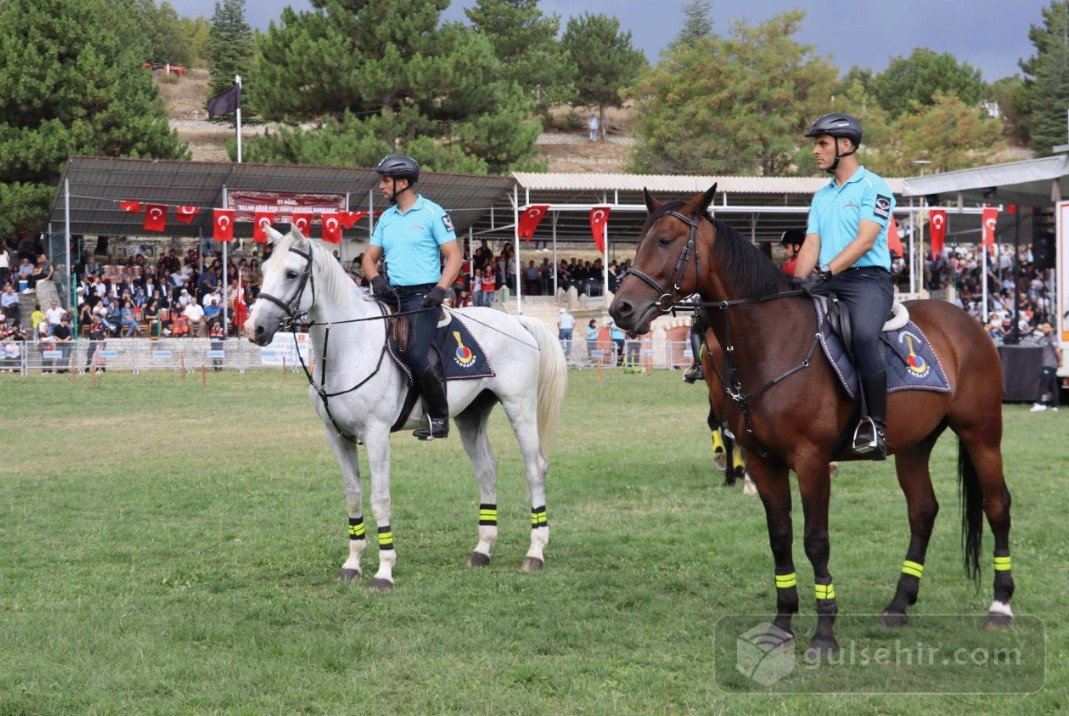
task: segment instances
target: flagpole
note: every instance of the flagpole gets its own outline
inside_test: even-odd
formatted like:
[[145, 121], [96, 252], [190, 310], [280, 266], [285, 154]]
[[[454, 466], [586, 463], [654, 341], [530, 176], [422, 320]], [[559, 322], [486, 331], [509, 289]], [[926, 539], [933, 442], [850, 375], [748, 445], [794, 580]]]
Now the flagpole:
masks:
[[[238, 101], [236, 111], [236, 132], [237, 154], [237, 163], [242, 163], [242, 146], [241, 123], [241, 88], [242, 84], [240, 75], [235, 75], [235, 81], [238, 87]], [[224, 254], [225, 252], [225, 244], [224, 246]], [[225, 263], [224, 268], [225, 271]]]
[[[229, 241], [223, 241], [223, 273], [222, 278], [223, 284], [221, 293], [223, 313], [224, 331], [229, 324], [227, 299], [228, 287], [227, 279], [228, 245]], [[228, 208], [228, 197], [226, 184], [222, 186], [222, 196], [224, 208]]]
[[[516, 298], [517, 314], [522, 316], [522, 306], [521, 291], [520, 287], [522, 282], [521, 273], [519, 235], [518, 184], [514, 184], [513, 201], [512, 201], [514, 213], [514, 238], [516, 274]], [[502, 278], [507, 283], [507, 276]]]
[[603, 270], [603, 302], [607, 302], [609, 290], [608, 275], [608, 267], [609, 257], [607, 228], [608, 216], [607, 216], [602, 228], [603, 232], [603, 247], [604, 251]]

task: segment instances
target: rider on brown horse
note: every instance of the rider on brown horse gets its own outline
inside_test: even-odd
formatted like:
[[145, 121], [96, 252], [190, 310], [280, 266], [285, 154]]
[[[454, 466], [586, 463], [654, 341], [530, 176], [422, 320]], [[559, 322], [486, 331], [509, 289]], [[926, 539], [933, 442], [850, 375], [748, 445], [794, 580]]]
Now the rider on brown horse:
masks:
[[879, 335], [893, 302], [887, 231], [896, 200], [884, 179], [859, 164], [855, 153], [862, 140], [862, 128], [859, 120], [851, 115], [833, 113], [822, 116], [813, 123], [805, 136], [816, 138], [813, 153], [820, 167], [833, 175], [833, 179], [815, 194], [810, 209], [807, 234], [797, 261], [795, 276], [804, 278], [816, 271], [806, 282], [806, 289], [813, 294], [834, 292], [848, 310], [852, 326], [852, 348], [861, 379], [862, 395], [862, 417], [853, 438], [853, 451], [879, 461], [886, 458], [886, 413], [887, 397], [886, 374], [878, 344]]

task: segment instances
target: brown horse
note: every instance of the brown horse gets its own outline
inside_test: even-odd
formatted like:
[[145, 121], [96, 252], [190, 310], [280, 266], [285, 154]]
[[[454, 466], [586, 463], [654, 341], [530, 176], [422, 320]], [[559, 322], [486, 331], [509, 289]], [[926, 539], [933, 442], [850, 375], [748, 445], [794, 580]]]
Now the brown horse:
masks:
[[[684, 202], [661, 203], [646, 193], [649, 217], [640, 236], [632, 271], [625, 277], [609, 310], [619, 327], [639, 333], [647, 331], [653, 318], [670, 309], [677, 298], [698, 292], [705, 304], [706, 318], [721, 348], [711, 355], [724, 384], [724, 404], [715, 408], [746, 450], [748, 467], [765, 507], [775, 570], [777, 616], [773, 625], [789, 633], [798, 600], [792, 545], [790, 470], [796, 473], [804, 514], [804, 550], [814, 569], [817, 623], [809, 648], [821, 653], [839, 648], [832, 631], [837, 609], [829, 562], [828, 511], [830, 493], [829, 460], [855, 458], [841, 445], [856, 421], [856, 411], [820, 350], [807, 359], [817, 327], [812, 301], [799, 293], [796, 283], [726, 224], [706, 216], [717, 186]], [[938, 508], [929, 473], [929, 456], [938, 437], [948, 426], [958, 435], [964, 561], [967, 574], [978, 582], [983, 513], [995, 537], [994, 600], [988, 610], [987, 628], [1006, 625], [1013, 619], [1009, 603], [1014, 589], [1009, 557], [1010, 495], [1004, 483], [1000, 445], [1002, 381], [998, 354], [983, 329], [950, 303], [930, 300], [907, 303], [913, 321], [924, 331], [941, 362], [952, 388], [950, 393], [907, 391], [889, 395], [887, 433], [900, 485], [906, 498], [911, 537], [895, 593], [881, 617], [885, 625], [905, 624], [907, 608], [916, 602], [926, 551]]]

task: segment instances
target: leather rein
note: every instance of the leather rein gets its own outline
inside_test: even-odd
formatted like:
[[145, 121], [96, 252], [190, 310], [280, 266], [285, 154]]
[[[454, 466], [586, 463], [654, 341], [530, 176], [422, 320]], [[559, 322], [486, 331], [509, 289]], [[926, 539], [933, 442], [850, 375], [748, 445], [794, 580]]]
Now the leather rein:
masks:
[[[727, 313], [729, 308], [741, 305], [764, 302], [803, 295], [804, 291], [797, 289], [759, 297], [717, 301], [681, 302], [675, 300], [680, 291], [680, 282], [684, 276], [692, 252], [695, 265], [695, 288], [699, 283], [700, 278], [697, 233], [702, 216], [688, 217], [676, 211], [668, 211], [665, 215], [675, 218], [690, 226], [688, 238], [677, 260], [670, 283], [672, 287], [671, 294], [651, 276], [633, 267], [629, 272], [657, 291], [659, 297], [655, 304], [662, 313], [714, 309], [720, 314], [726, 340], [723, 346], [725, 354], [725, 372], [721, 373], [710, 353], [710, 363], [725, 395], [737, 404], [743, 416], [747, 435], [755, 446], [755, 451], [764, 459], [776, 459], [757, 437], [752, 427], [750, 402], [790, 376], [808, 367], [819, 344], [820, 333], [816, 333], [801, 362], [767, 382], [757, 389], [748, 393], [743, 392], [742, 382], [734, 356], [735, 349]], [[709, 353], [704, 334], [703, 343]]]

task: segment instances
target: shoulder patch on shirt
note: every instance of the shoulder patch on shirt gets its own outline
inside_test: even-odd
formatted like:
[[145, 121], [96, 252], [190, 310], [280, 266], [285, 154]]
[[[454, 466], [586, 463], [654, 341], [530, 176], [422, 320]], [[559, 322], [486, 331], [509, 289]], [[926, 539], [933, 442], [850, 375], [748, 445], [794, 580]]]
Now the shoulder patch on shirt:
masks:
[[444, 213], [441, 218], [444, 225], [447, 231], [454, 232], [454, 227], [450, 217], [447, 213]]
[[885, 219], [889, 218], [889, 214], [891, 207], [891, 198], [887, 196], [878, 194], [875, 201], [874, 212], [875, 215]]

